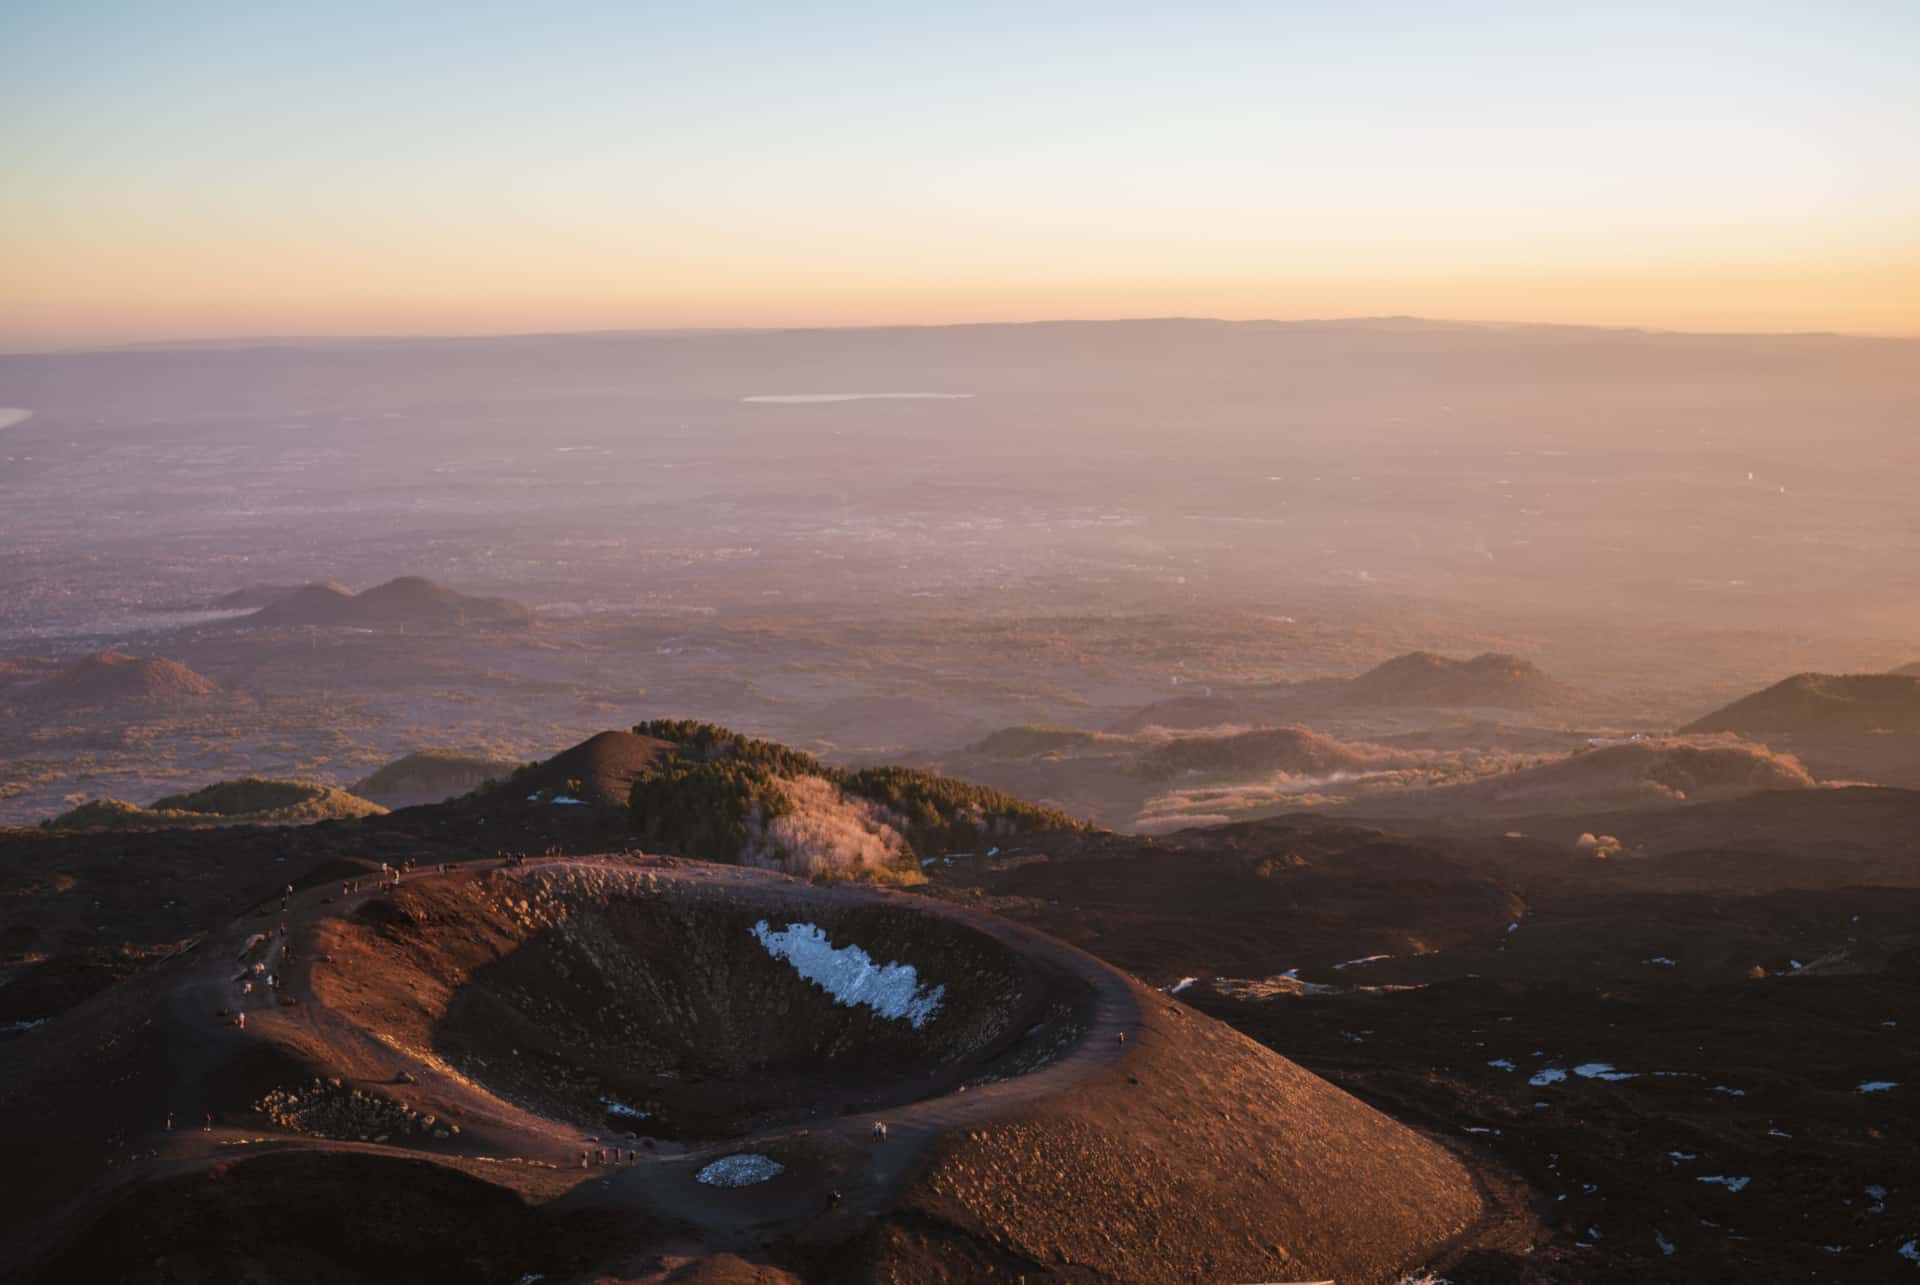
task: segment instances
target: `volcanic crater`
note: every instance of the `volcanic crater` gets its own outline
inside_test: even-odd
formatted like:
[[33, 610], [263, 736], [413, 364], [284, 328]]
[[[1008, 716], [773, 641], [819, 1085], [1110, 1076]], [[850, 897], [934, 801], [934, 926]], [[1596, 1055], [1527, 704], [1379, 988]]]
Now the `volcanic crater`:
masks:
[[664, 878], [652, 870], [572, 863], [531, 870], [522, 878], [427, 882], [366, 904], [338, 927], [334, 952], [365, 959], [365, 970], [404, 984], [373, 992], [316, 977], [320, 1000], [368, 1028], [416, 1042], [466, 1079], [539, 1115], [663, 1138], [718, 1137], [786, 1121], [897, 1105], [1024, 1073], [1055, 1059], [1084, 1030], [1093, 998], [1085, 982], [944, 916], [791, 881]]
[[[165, 1267], [210, 1252], [211, 1228], [250, 1213], [269, 1187], [274, 1210], [331, 1209], [346, 1185], [396, 1216], [352, 1214], [368, 1233], [311, 1250], [305, 1234], [262, 1239], [257, 1280], [308, 1280], [319, 1257], [358, 1279], [420, 1279], [407, 1264], [457, 1246], [487, 1260], [477, 1279], [650, 1279], [666, 1257], [740, 1255], [814, 1279], [897, 1281], [1038, 1278], [1082, 1280], [1303, 1279], [1386, 1282], [1485, 1244], [1528, 1243], [1533, 1219], [1505, 1178], [1391, 1120], [1265, 1048], [1056, 939], [988, 913], [901, 892], [676, 859], [613, 855], [485, 862], [398, 877], [336, 874], [260, 906], [166, 966], [150, 969], [39, 1037], [43, 1058], [0, 1079], [0, 1119], [38, 1164], [39, 1188], [7, 1213], [35, 1235], [0, 1253], [0, 1273], [39, 1263], [38, 1279], [167, 1279]], [[98, 1145], [77, 1144], [30, 1104], [86, 1100], [101, 1114]], [[469, 1226], [472, 1181], [514, 1193], [482, 1245]], [[173, 1050], [164, 1076], [141, 1076], [159, 1048]], [[176, 1111], [205, 1128], [173, 1130]]]

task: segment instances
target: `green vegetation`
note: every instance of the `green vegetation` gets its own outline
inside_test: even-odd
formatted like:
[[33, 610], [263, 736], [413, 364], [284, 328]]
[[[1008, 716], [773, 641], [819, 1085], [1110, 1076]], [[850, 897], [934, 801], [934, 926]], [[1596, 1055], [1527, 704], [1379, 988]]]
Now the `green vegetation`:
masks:
[[93, 800], [44, 823], [51, 829], [150, 829], [184, 826], [231, 824], [286, 824], [384, 814], [385, 808], [333, 787], [304, 782], [248, 778], [211, 785], [196, 791], [163, 797], [147, 808], [118, 800]]
[[878, 805], [905, 841], [898, 863], [903, 880], [917, 876], [916, 850], [942, 851], [973, 847], [984, 839], [1030, 831], [1088, 828], [1086, 824], [1055, 810], [1039, 807], [992, 789], [906, 768], [880, 767], [850, 772], [826, 766], [803, 752], [706, 723], [683, 720], [657, 720], [634, 727], [635, 734], [665, 742], [672, 748], [636, 775], [628, 802], [632, 824], [648, 845], [707, 860], [737, 862], [753, 838], [750, 823], [790, 815], [794, 807], [781, 782], [809, 776], [830, 782], [845, 797]]
[[913, 848], [924, 850], [970, 849], [985, 839], [1023, 832], [1089, 829], [1087, 824], [1056, 810], [1035, 805], [997, 790], [918, 770], [890, 766], [862, 769], [839, 778], [844, 791], [880, 804], [905, 820], [905, 834]]

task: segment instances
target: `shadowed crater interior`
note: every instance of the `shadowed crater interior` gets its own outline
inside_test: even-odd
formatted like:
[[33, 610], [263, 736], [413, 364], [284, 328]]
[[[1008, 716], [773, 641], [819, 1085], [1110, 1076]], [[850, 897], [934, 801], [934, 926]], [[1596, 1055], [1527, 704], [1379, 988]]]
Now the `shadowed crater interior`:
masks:
[[858, 890], [821, 888], [779, 878], [683, 879], [646, 870], [600, 866], [543, 868], [454, 887], [410, 889], [364, 908], [355, 926], [374, 933], [384, 975], [411, 967], [434, 977], [444, 992], [424, 1031], [436, 1056], [475, 1082], [533, 1111], [623, 1133], [657, 1136], [722, 1136], [775, 1122], [870, 1109], [949, 1093], [961, 1085], [1026, 1073], [1071, 1048], [1092, 1000], [1086, 985], [950, 918]]

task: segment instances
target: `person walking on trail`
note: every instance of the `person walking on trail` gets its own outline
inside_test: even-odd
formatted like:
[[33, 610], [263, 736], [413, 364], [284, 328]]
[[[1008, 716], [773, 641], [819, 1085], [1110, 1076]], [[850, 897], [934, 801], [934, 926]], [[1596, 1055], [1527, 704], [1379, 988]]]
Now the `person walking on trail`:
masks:
[[888, 1133], [887, 1125], [881, 1121], [875, 1121], [871, 1128], [871, 1136], [874, 1141], [880, 1143], [887, 1141]]

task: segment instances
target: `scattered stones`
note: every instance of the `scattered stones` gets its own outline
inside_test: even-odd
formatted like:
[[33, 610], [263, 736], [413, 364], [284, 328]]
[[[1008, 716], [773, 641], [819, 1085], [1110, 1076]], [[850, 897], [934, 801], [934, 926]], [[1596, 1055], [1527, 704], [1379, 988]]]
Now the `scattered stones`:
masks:
[[282, 1128], [317, 1137], [383, 1142], [396, 1138], [447, 1137], [458, 1132], [457, 1126], [443, 1125], [436, 1116], [418, 1112], [406, 1104], [361, 1090], [345, 1088], [338, 1078], [316, 1079], [304, 1088], [283, 1088], [270, 1091], [255, 1104], [255, 1110]]

